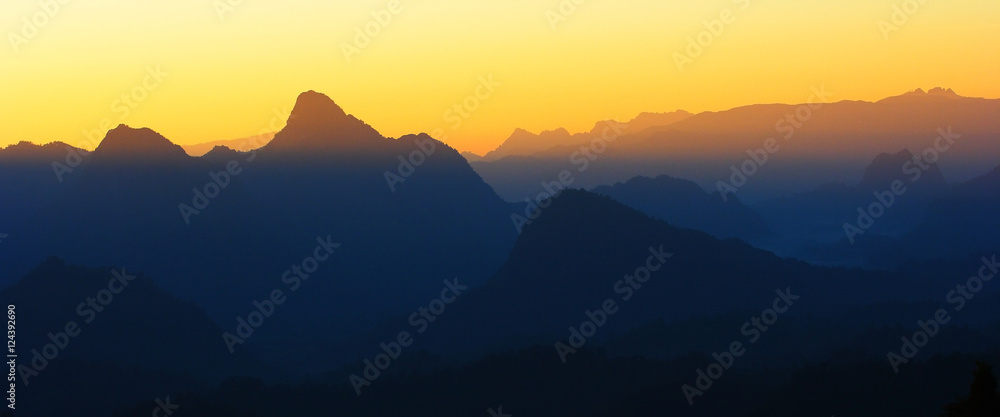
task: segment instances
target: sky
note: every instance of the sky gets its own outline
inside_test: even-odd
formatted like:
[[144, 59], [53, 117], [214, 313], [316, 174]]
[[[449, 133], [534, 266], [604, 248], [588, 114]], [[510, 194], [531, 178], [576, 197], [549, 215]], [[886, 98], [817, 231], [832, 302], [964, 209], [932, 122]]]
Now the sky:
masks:
[[572, 132], [587, 131], [600, 119], [630, 119], [641, 112], [716, 111], [756, 103], [803, 103], [818, 85], [835, 93], [833, 100], [876, 100], [919, 88], [948, 87], [965, 96], [998, 98], [1000, 89], [1000, 1], [990, 0], [692, 0], [395, 0], [391, 1], [245, 0], [10, 0], [0, 3], [0, 28], [6, 41], [0, 49], [0, 147], [26, 140], [40, 144], [58, 140], [93, 150], [109, 126], [150, 127], [180, 145], [247, 137], [282, 125], [298, 94], [311, 89], [327, 94], [343, 108], [390, 137], [438, 130], [440, 139], [459, 150], [482, 154], [497, 147], [516, 127], [536, 132], [564, 126]]

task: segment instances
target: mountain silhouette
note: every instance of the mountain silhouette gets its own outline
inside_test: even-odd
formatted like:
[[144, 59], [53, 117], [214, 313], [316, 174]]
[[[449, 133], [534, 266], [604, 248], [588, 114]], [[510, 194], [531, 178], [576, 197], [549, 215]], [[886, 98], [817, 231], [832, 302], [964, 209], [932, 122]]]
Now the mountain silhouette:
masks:
[[[613, 120], [608, 120], [597, 122], [590, 132], [572, 134], [563, 128], [542, 132], [536, 135], [523, 129], [517, 129], [496, 149], [483, 156], [482, 160], [491, 161], [513, 156], [528, 156], [541, 152], [559, 148], [577, 146], [589, 143], [596, 138], [611, 137], [640, 132], [653, 127], [664, 127], [685, 119], [692, 115], [682, 110], [668, 113], [642, 113], [632, 120], [625, 123]], [[609, 132], [609, 126], [614, 128]]]
[[[17, 310], [21, 325], [18, 334], [25, 358], [24, 364], [31, 359], [33, 349], [42, 350], [43, 345], [52, 342], [46, 334], [64, 332], [67, 322], [74, 321], [79, 329], [79, 335], [70, 337], [68, 345], [56, 359], [72, 359], [96, 362], [108, 362], [150, 370], [164, 370], [175, 373], [189, 373], [207, 379], [225, 378], [238, 372], [261, 373], [267, 369], [244, 353], [230, 354], [219, 340], [222, 330], [195, 305], [181, 301], [160, 289], [144, 274], [117, 268], [88, 268], [72, 266], [57, 258], [50, 258], [13, 285], [0, 291], [4, 300], [18, 300]], [[110, 287], [120, 293], [107, 297], [97, 294]], [[45, 379], [45, 372], [39, 369], [39, 375], [28, 377], [28, 387], [34, 379]], [[98, 300], [91, 304], [88, 299]]]
[[[68, 166], [71, 162], [79, 167], [89, 163], [88, 152], [61, 142], [55, 142], [44, 145], [36, 145], [26, 141], [0, 149], [0, 179], [0, 194], [8, 201], [17, 201], [17, 204], [0, 204], [0, 218], [7, 222], [36, 215], [40, 207], [47, 207], [55, 201], [64, 185], [77, 179], [72, 173], [75, 168]], [[0, 233], [10, 233], [9, 229]], [[7, 228], [6, 223], [0, 227]]]
[[958, 258], [983, 254], [990, 254], [1000, 252], [1000, 238], [995, 231], [1000, 229], [1000, 220], [996, 215], [1000, 207], [1000, 166], [990, 172], [958, 185], [944, 195], [932, 202], [918, 224], [895, 243], [894, 248], [885, 248], [886, 252], [897, 254], [898, 257], [915, 258], [946, 257]]
[[517, 129], [496, 149], [483, 156], [484, 160], [493, 160], [502, 158], [506, 156], [519, 155], [528, 155], [558, 146], [565, 146], [573, 144], [575, 141], [572, 135], [564, 128], [560, 128], [549, 131], [544, 131], [537, 135], [522, 129]]
[[939, 98], [946, 99], [959, 99], [963, 97], [959, 95], [956, 92], [949, 88], [936, 87], [926, 91], [919, 88], [901, 95], [884, 99], [882, 101], [913, 101]]
[[[914, 162], [914, 155], [908, 148], [891, 154], [887, 153], [878, 154], [863, 171], [862, 178], [857, 184], [829, 183], [812, 190], [754, 204], [753, 208], [762, 215], [768, 225], [776, 234], [772, 240], [754, 242], [782, 254], [822, 264], [843, 264], [876, 266], [880, 268], [897, 265], [900, 260], [893, 256], [875, 256], [871, 246], [879, 247], [905, 235], [921, 222], [932, 202], [947, 195], [951, 189], [937, 164], [926, 164], [926, 171]], [[859, 210], [868, 213], [874, 210], [877, 216], [862, 229], [863, 233], [848, 235], [844, 224], [859, 227], [864, 220]]]
[[590, 188], [625, 181], [636, 176], [654, 177], [679, 173], [707, 189], [717, 189], [719, 182], [730, 182], [733, 167], [740, 168], [751, 157], [746, 153], [762, 149], [769, 137], [777, 147], [762, 167], [758, 162], [751, 178], [738, 191], [741, 200], [749, 204], [786, 195], [790, 191], [806, 191], [830, 182], [853, 183], [875, 155], [909, 149], [916, 155], [945, 144], [936, 139], [944, 132], [958, 136], [941, 156], [938, 164], [950, 181], [964, 181], [995, 167], [1000, 157], [1000, 149], [994, 145], [1000, 132], [1000, 119], [990, 115], [1000, 114], [1000, 100], [952, 96], [946, 92], [891, 98], [875, 102], [841, 101], [835, 92], [822, 92], [818, 86], [807, 104], [756, 104], [715, 112], [701, 112], [668, 125], [625, 134], [612, 142], [587, 165], [569, 162], [571, 158], [580, 161], [580, 147], [558, 147], [527, 155], [472, 163], [478, 173], [509, 201], [519, 201], [537, 194], [539, 182], [550, 181], [563, 169], [574, 169], [575, 187]]
[[174, 144], [161, 135], [148, 128], [135, 129], [125, 125], [120, 125], [114, 129], [110, 130], [94, 152], [95, 157], [105, 158], [119, 162], [134, 162], [155, 161], [159, 162], [187, 157], [186, 153], [182, 147]]
[[462, 152], [461, 154], [469, 163], [479, 161], [483, 159], [483, 157], [472, 152], [471, 152], [465, 151], [467, 152]]
[[[221, 327], [232, 330], [235, 317], [248, 314], [247, 307], [277, 287], [288, 289], [282, 273], [312, 254], [318, 239], [340, 243], [343, 249], [302, 282], [293, 302], [246, 345], [251, 351], [268, 353], [261, 359], [285, 361], [281, 365], [306, 369], [330, 355], [320, 348], [367, 329], [381, 317], [402, 313], [441, 287], [442, 279], [458, 277], [472, 284], [484, 282], [503, 261], [517, 234], [509, 219], [514, 208], [500, 199], [456, 150], [423, 134], [387, 139], [319, 93], [302, 93], [287, 124], [266, 147], [245, 154], [220, 147], [202, 157], [191, 157], [152, 130], [120, 126], [109, 133], [105, 142], [60, 184], [52, 173], [51, 160], [36, 159], [29, 164], [0, 166], [27, 184], [50, 184], [35, 190], [22, 187], [10, 190], [34, 205], [10, 211], [8, 234], [19, 244], [2, 246], [0, 280], [9, 286], [51, 255], [79, 265], [123, 265], [147, 272], [158, 285], [178, 297], [199, 304]], [[50, 146], [50, 156], [66, 157]], [[303, 343], [316, 349], [302, 352]], [[390, 183], [391, 173], [401, 181]]]
[[235, 139], [214, 141], [189, 145], [181, 145], [187, 154], [193, 156], [202, 156], [217, 147], [220, 146], [243, 152], [254, 150], [264, 146], [274, 137], [275, 131], [249, 137]]
[[[320, 92], [300, 94], [286, 124], [268, 144], [252, 150], [216, 144], [197, 157], [150, 128], [115, 127], [92, 153], [58, 142], [41, 146], [23, 142], [0, 150], [0, 274], [0, 296], [17, 306], [18, 363], [44, 368], [18, 391], [19, 406], [36, 415], [164, 415], [164, 399], [182, 405], [178, 415], [469, 415], [490, 407], [489, 414], [588, 415], [888, 415], [928, 415], [966, 391], [969, 361], [1000, 359], [1000, 289], [987, 285], [955, 309], [955, 294], [973, 290], [971, 278], [1000, 247], [1000, 168], [996, 165], [997, 103], [934, 88], [872, 103], [839, 101], [821, 107], [764, 104], [706, 113], [643, 113], [628, 123], [600, 122], [587, 134], [560, 129], [534, 134], [520, 129], [483, 161], [421, 133], [388, 138]], [[878, 204], [885, 206], [855, 243], [842, 226]], [[678, 388], [708, 378], [713, 390], [692, 409]], [[776, 150], [761, 151], [786, 125], [806, 109], [812, 112]], [[894, 376], [884, 359], [901, 348], [910, 361]], [[719, 355], [741, 340], [748, 353], [728, 365]], [[912, 358], [904, 345], [921, 331], [929, 338]], [[358, 397], [351, 374], [375, 380]], [[547, 200], [538, 193], [558, 180], [566, 187]], [[750, 322], [776, 320], [755, 328], [762, 343], [747, 340]], [[723, 200], [716, 185], [722, 181], [740, 190]], [[953, 132], [953, 149], [943, 150], [937, 136]], [[911, 169], [933, 150], [941, 162]], [[935, 325], [939, 309], [959, 314]], [[414, 344], [393, 348], [406, 330]], [[700, 377], [721, 365], [726, 377]], [[690, 181], [662, 174], [679, 171]]]
[[[914, 166], [915, 156], [908, 148], [893, 154], [883, 153], [878, 155], [865, 170], [862, 178], [858, 185], [859, 188], [872, 191], [888, 189], [894, 181], [907, 179], [910, 175], [904, 171], [904, 166]], [[929, 165], [927, 170], [923, 171], [918, 181], [921, 188], [932, 190], [941, 188], [947, 185], [945, 178], [940, 169], [937, 165]]]
[[357, 152], [371, 150], [383, 150], [388, 140], [367, 124], [346, 112], [327, 96], [312, 90], [299, 95], [289, 117], [286, 125], [264, 148], [272, 152], [284, 152], [324, 151]]
[[[79, 414], [106, 414], [115, 406], [163, 395], [163, 391], [214, 383], [235, 375], [270, 375], [274, 373], [243, 351], [230, 354], [220, 340], [221, 329], [196, 306], [179, 300], [156, 287], [149, 278], [140, 273], [118, 268], [87, 268], [68, 265], [62, 260], [51, 257], [17, 283], [0, 291], [0, 297], [16, 304], [19, 369], [17, 376], [18, 407], [37, 415], [57, 415], [61, 412]], [[95, 372], [105, 377], [93, 378]]]
[[[713, 315], [735, 310], [753, 310], [774, 300], [776, 289], [793, 289], [793, 294], [812, 294], [810, 304], [797, 305], [797, 314], [821, 316], [839, 314], [889, 294], [902, 297], [929, 294], [924, 286], [900, 286], [896, 275], [816, 267], [797, 261], [785, 260], [736, 240], [718, 240], [703, 232], [679, 229], [627, 207], [607, 197], [577, 190], [563, 191], [537, 219], [525, 228], [504, 264], [485, 286], [461, 296], [420, 336], [416, 346], [438, 354], [474, 354], [527, 347], [535, 343], [549, 344], [569, 337], [568, 326], [576, 326], [588, 318], [584, 312], [598, 310], [606, 299], [615, 300], [621, 309], [606, 321], [596, 341], [657, 320], [682, 320], [698, 315]], [[648, 261], [652, 266], [663, 265], [637, 288], [620, 283]], [[401, 318], [384, 329], [406, 329], [406, 321]], [[377, 346], [378, 336], [357, 343], [364, 347]], [[383, 339], [395, 334], [386, 330]]]
[[764, 221], [759, 215], [735, 198], [725, 201], [716, 193], [708, 193], [692, 182], [664, 175], [655, 178], [637, 177], [626, 182], [592, 189], [594, 193], [608, 196], [631, 207], [678, 227], [700, 230], [719, 238], [729, 238], [733, 237], [747, 239], [763, 237], [770, 233]]

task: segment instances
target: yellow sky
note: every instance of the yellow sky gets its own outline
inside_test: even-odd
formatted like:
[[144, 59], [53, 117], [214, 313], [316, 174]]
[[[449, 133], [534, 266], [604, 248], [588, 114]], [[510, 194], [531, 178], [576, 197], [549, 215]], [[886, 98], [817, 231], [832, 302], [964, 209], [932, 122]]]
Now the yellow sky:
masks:
[[[587, 131], [596, 120], [633, 117], [642, 111], [719, 110], [760, 102], [801, 102], [809, 96], [811, 86], [825, 85], [839, 99], [874, 100], [916, 88], [949, 87], [965, 95], [1000, 98], [1000, 0], [923, 1], [861, 0], [400, 0], [390, 12], [390, 1], [272, 0], [11, 0], [0, 3], [0, 28], [6, 41], [0, 48], [0, 147], [23, 140], [42, 143], [58, 140], [89, 147], [82, 132], [120, 123], [153, 128], [180, 145], [256, 135], [278, 113], [287, 113], [299, 93], [312, 89], [328, 94], [349, 113], [356, 115], [389, 137], [443, 128], [452, 147], [482, 153], [494, 148], [518, 126], [533, 131], [563, 127], [573, 131]], [[697, 40], [706, 23], [724, 16], [729, 23], [709, 25], [721, 34], [701, 37], [708, 45], [679, 70], [675, 53], [686, 54], [689, 36]], [[892, 22], [893, 6], [907, 7], [912, 13], [885, 38], [878, 21]], [[367, 27], [378, 35], [345, 57], [344, 45], [355, 45], [356, 29]], [[491, 74], [496, 84], [490, 89], [476, 87]], [[461, 102], [478, 108], [472, 111], [452, 109]], [[123, 94], [135, 96], [130, 104], [120, 99]]]

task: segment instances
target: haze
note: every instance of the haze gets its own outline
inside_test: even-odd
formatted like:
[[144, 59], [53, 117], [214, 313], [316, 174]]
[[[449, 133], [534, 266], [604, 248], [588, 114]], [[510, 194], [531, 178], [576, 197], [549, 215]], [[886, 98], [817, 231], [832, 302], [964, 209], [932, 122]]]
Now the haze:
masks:
[[[98, 143], [85, 141], [82, 131], [99, 129], [102, 120], [152, 127], [180, 145], [247, 137], [268, 129], [276, 114], [287, 114], [297, 94], [310, 89], [327, 92], [352, 113], [392, 137], [442, 128], [445, 142], [460, 150], [483, 154], [497, 147], [516, 127], [535, 132], [564, 126], [571, 132], [588, 131], [596, 120], [633, 118], [641, 112], [725, 110], [736, 106], [769, 102], [798, 103], [807, 100], [811, 87], [823, 84], [838, 94], [836, 99], [876, 100], [920, 87], [947, 86], [967, 97], [1000, 97], [1000, 52], [997, 48], [1000, 2], [971, 0], [959, 3], [925, 2], [894, 31], [880, 31], [879, 21], [892, 22], [893, 7], [904, 2], [820, 1], [729, 1], [584, 1], [555, 21], [549, 12], [560, 13], [558, 0], [472, 2], [453, 0], [400, 2], [398, 11], [361, 52], [345, 58], [344, 45], [353, 45], [358, 29], [373, 21], [372, 13], [388, 9], [388, 1], [327, 2], [323, 1], [268, 2], [248, 0], [231, 7], [210, 1], [137, 2], [112, 0], [99, 2], [68, 2], [30, 37], [24, 36], [24, 20], [43, 10], [37, 2], [20, 1], [0, 3], [0, 26], [9, 42], [0, 49], [0, 110], [5, 116], [0, 132], [0, 147], [25, 140], [37, 143], [60, 141], [91, 149]], [[702, 53], [679, 70], [674, 53], [684, 53], [689, 43], [727, 8], [733, 16]], [[130, 111], [115, 110], [115, 100], [143, 82], [147, 69], [159, 66], [168, 76]], [[492, 75], [500, 85], [460, 122], [445, 119], [445, 112], [474, 94], [481, 78]]]

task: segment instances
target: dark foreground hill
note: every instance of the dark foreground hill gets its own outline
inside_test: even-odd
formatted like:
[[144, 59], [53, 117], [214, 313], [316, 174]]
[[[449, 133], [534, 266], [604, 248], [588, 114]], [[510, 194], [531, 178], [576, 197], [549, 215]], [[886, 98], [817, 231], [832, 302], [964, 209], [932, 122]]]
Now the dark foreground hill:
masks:
[[[69, 147], [22, 145], [0, 150], [0, 173], [11, 180], [0, 182], [0, 199], [18, 203], [0, 205], [3, 232], [10, 235], [0, 251], [0, 283], [9, 286], [51, 255], [82, 265], [124, 265], [146, 272], [161, 287], [183, 300], [198, 304], [224, 329], [231, 330], [274, 290], [289, 291], [289, 300], [245, 346], [264, 346], [271, 360], [286, 360], [305, 370], [325, 355], [320, 346], [367, 329], [380, 318], [403, 313], [439, 287], [442, 279], [459, 276], [473, 285], [482, 284], [504, 260], [517, 233], [508, 219], [511, 210], [453, 149], [422, 134], [388, 139], [320, 93], [308, 92], [300, 95], [285, 127], [262, 149], [243, 153], [220, 148], [197, 159], [154, 131], [120, 126], [112, 130], [94, 152], [86, 153]], [[72, 165], [65, 161], [72, 152], [82, 152]], [[66, 166], [56, 176], [53, 166]]]
[[215, 383], [233, 375], [274, 376], [267, 366], [243, 352], [230, 353], [220, 341], [222, 329], [214, 323], [196, 306], [178, 300], [155, 286], [149, 277], [134, 270], [114, 268], [85, 268], [72, 266], [52, 257], [15, 284], [1, 291], [0, 298], [15, 305], [18, 364], [15, 382], [18, 387], [18, 406], [28, 414], [53, 415], [59, 411], [79, 415], [86, 415], [131, 401], [153, 398], [183, 387], [194, 387]]

